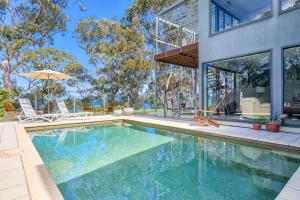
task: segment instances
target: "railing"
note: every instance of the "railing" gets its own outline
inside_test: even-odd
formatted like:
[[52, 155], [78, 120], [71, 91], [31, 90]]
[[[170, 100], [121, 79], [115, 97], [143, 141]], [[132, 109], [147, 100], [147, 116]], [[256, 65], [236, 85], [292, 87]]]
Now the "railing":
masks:
[[156, 50], [155, 54], [161, 53], [193, 43], [198, 42], [198, 11], [197, 7], [198, 3], [197, 0], [187, 0], [175, 4], [168, 9], [164, 10], [160, 13], [157, 14], [156, 19], [156, 35], [155, 39], [156, 43]]

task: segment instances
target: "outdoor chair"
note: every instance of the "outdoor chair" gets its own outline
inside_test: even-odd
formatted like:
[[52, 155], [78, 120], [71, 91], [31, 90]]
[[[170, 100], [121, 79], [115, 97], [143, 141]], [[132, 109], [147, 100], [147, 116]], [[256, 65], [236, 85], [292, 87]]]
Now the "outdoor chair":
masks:
[[[197, 116], [196, 116], [193, 118], [197, 120], [197, 125], [200, 126], [202, 124], [213, 125], [211, 126], [219, 127], [219, 124], [216, 122], [212, 120], [213, 115], [216, 113], [223, 101], [225, 96], [225, 94], [224, 94], [222, 95], [221, 95], [219, 100], [216, 104], [214, 108], [211, 110], [204, 110], [202, 109], [197, 111]], [[210, 113], [210, 115], [206, 118], [201, 115], [204, 113]]]
[[18, 115], [20, 115], [20, 111], [19, 113], [12, 103], [6, 102], [3, 106], [6, 113], [7, 113], [6, 117], [9, 118], [13, 119], [17, 118]]
[[81, 105], [84, 112], [93, 112], [93, 107], [87, 102], [81, 102]]
[[[50, 114], [54, 109], [54, 102], [51, 102], [51, 101], [47, 103], [44, 108], [43, 114]], [[50, 109], [50, 111], [47, 110]]]
[[64, 101], [62, 100], [58, 100], [57, 98], [56, 102], [60, 112], [59, 115], [59, 119], [68, 119], [76, 117], [81, 119], [89, 117], [94, 114], [92, 113], [94, 112], [82, 112], [70, 113], [66, 106]]
[[[25, 98], [19, 98], [19, 100], [18, 100], [22, 109], [22, 112], [17, 116], [19, 120], [21, 123], [27, 121], [44, 120], [51, 122], [52, 121], [59, 118], [57, 114], [44, 114], [38, 115], [33, 108], [29, 99]], [[25, 119], [22, 119], [22, 115], [23, 117]]]

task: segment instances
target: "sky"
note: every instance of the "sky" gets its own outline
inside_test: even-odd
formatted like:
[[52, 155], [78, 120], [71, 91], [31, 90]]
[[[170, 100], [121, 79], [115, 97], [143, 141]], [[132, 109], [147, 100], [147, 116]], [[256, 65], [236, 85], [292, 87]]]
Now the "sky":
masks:
[[133, 0], [83, 0], [86, 10], [81, 12], [78, 3], [72, 5], [66, 10], [65, 14], [69, 16], [70, 20], [67, 25], [67, 31], [64, 36], [60, 33], [56, 34], [54, 38], [54, 47], [58, 48], [71, 54], [80, 64], [84, 66], [92, 72], [96, 69], [88, 63], [88, 56], [79, 46], [76, 40], [73, 36], [73, 32], [76, 26], [80, 19], [87, 18], [93, 16], [99, 19], [105, 18], [107, 19], [111, 19], [114, 17], [120, 18], [125, 15], [127, 9], [131, 4]]
[[[96, 68], [88, 63], [88, 56], [79, 46], [76, 40], [73, 36], [74, 31], [77, 23], [82, 19], [94, 16], [98, 19], [111, 19], [115, 18], [119, 19], [126, 14], [127, 8], [132, 4], [133, 0], [82, 0], [86, 8], [86, 11], [81, 11], [77, 0], [70, 0], [70, 6], [63, 12], [71, 18], [67, 23], [67, 28], [66, 32], [62, 33], [58, 33], [54, 35], [54, 43], [54, 47], [67, 52], [71, 54], [77, 61], [79, 63], [89, 70], [89, 74], [93, 74], [95, 72]], [[23, 86], [27, 85], [27, 81], [19, 76], [15, 76], [18, 86], [22, 85]], [[68, 90], [72, 90], [70, 87]]]

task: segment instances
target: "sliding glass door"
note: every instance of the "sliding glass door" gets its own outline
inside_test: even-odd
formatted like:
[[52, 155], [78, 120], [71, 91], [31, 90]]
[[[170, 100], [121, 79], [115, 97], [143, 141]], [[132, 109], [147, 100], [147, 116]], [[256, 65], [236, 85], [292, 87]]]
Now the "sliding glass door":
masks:
[[296, 47], [284, 49], [284, 71], [283, 69], [284, 77], [283, 83], [284, 87], [284, 103], [283, 107], [284, 113], [288, 115], [288, 119], [286, 121], [287, 124], [294, 125], [300, 125], [300, 46]]
[[206, 100], [206, 106], [207, 110], [216, 110], [215, 118], [227, 120], [243, 120], [250, 121], [261, 118], [269, 118], [271, 113], [270, 94], [270, 64], [271, 55], [269, 52], [263, 53], [231, 59], [205, 64], [204, 66], [206, 73], [204, 79], [206, 82], [207, 89], [205, 98]]

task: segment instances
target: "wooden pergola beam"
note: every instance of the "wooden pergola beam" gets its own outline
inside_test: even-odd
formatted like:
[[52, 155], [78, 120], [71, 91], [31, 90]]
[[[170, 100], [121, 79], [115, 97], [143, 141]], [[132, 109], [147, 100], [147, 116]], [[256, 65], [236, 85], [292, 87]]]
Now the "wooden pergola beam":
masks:
[[154, 58], [155, 61], [160, 62], [171, 64], [179, 65], [180, 66], [194, 68], [198, 68], [198, 42], [191, 44], [178, 48], [162, 53], [155, 55]]

